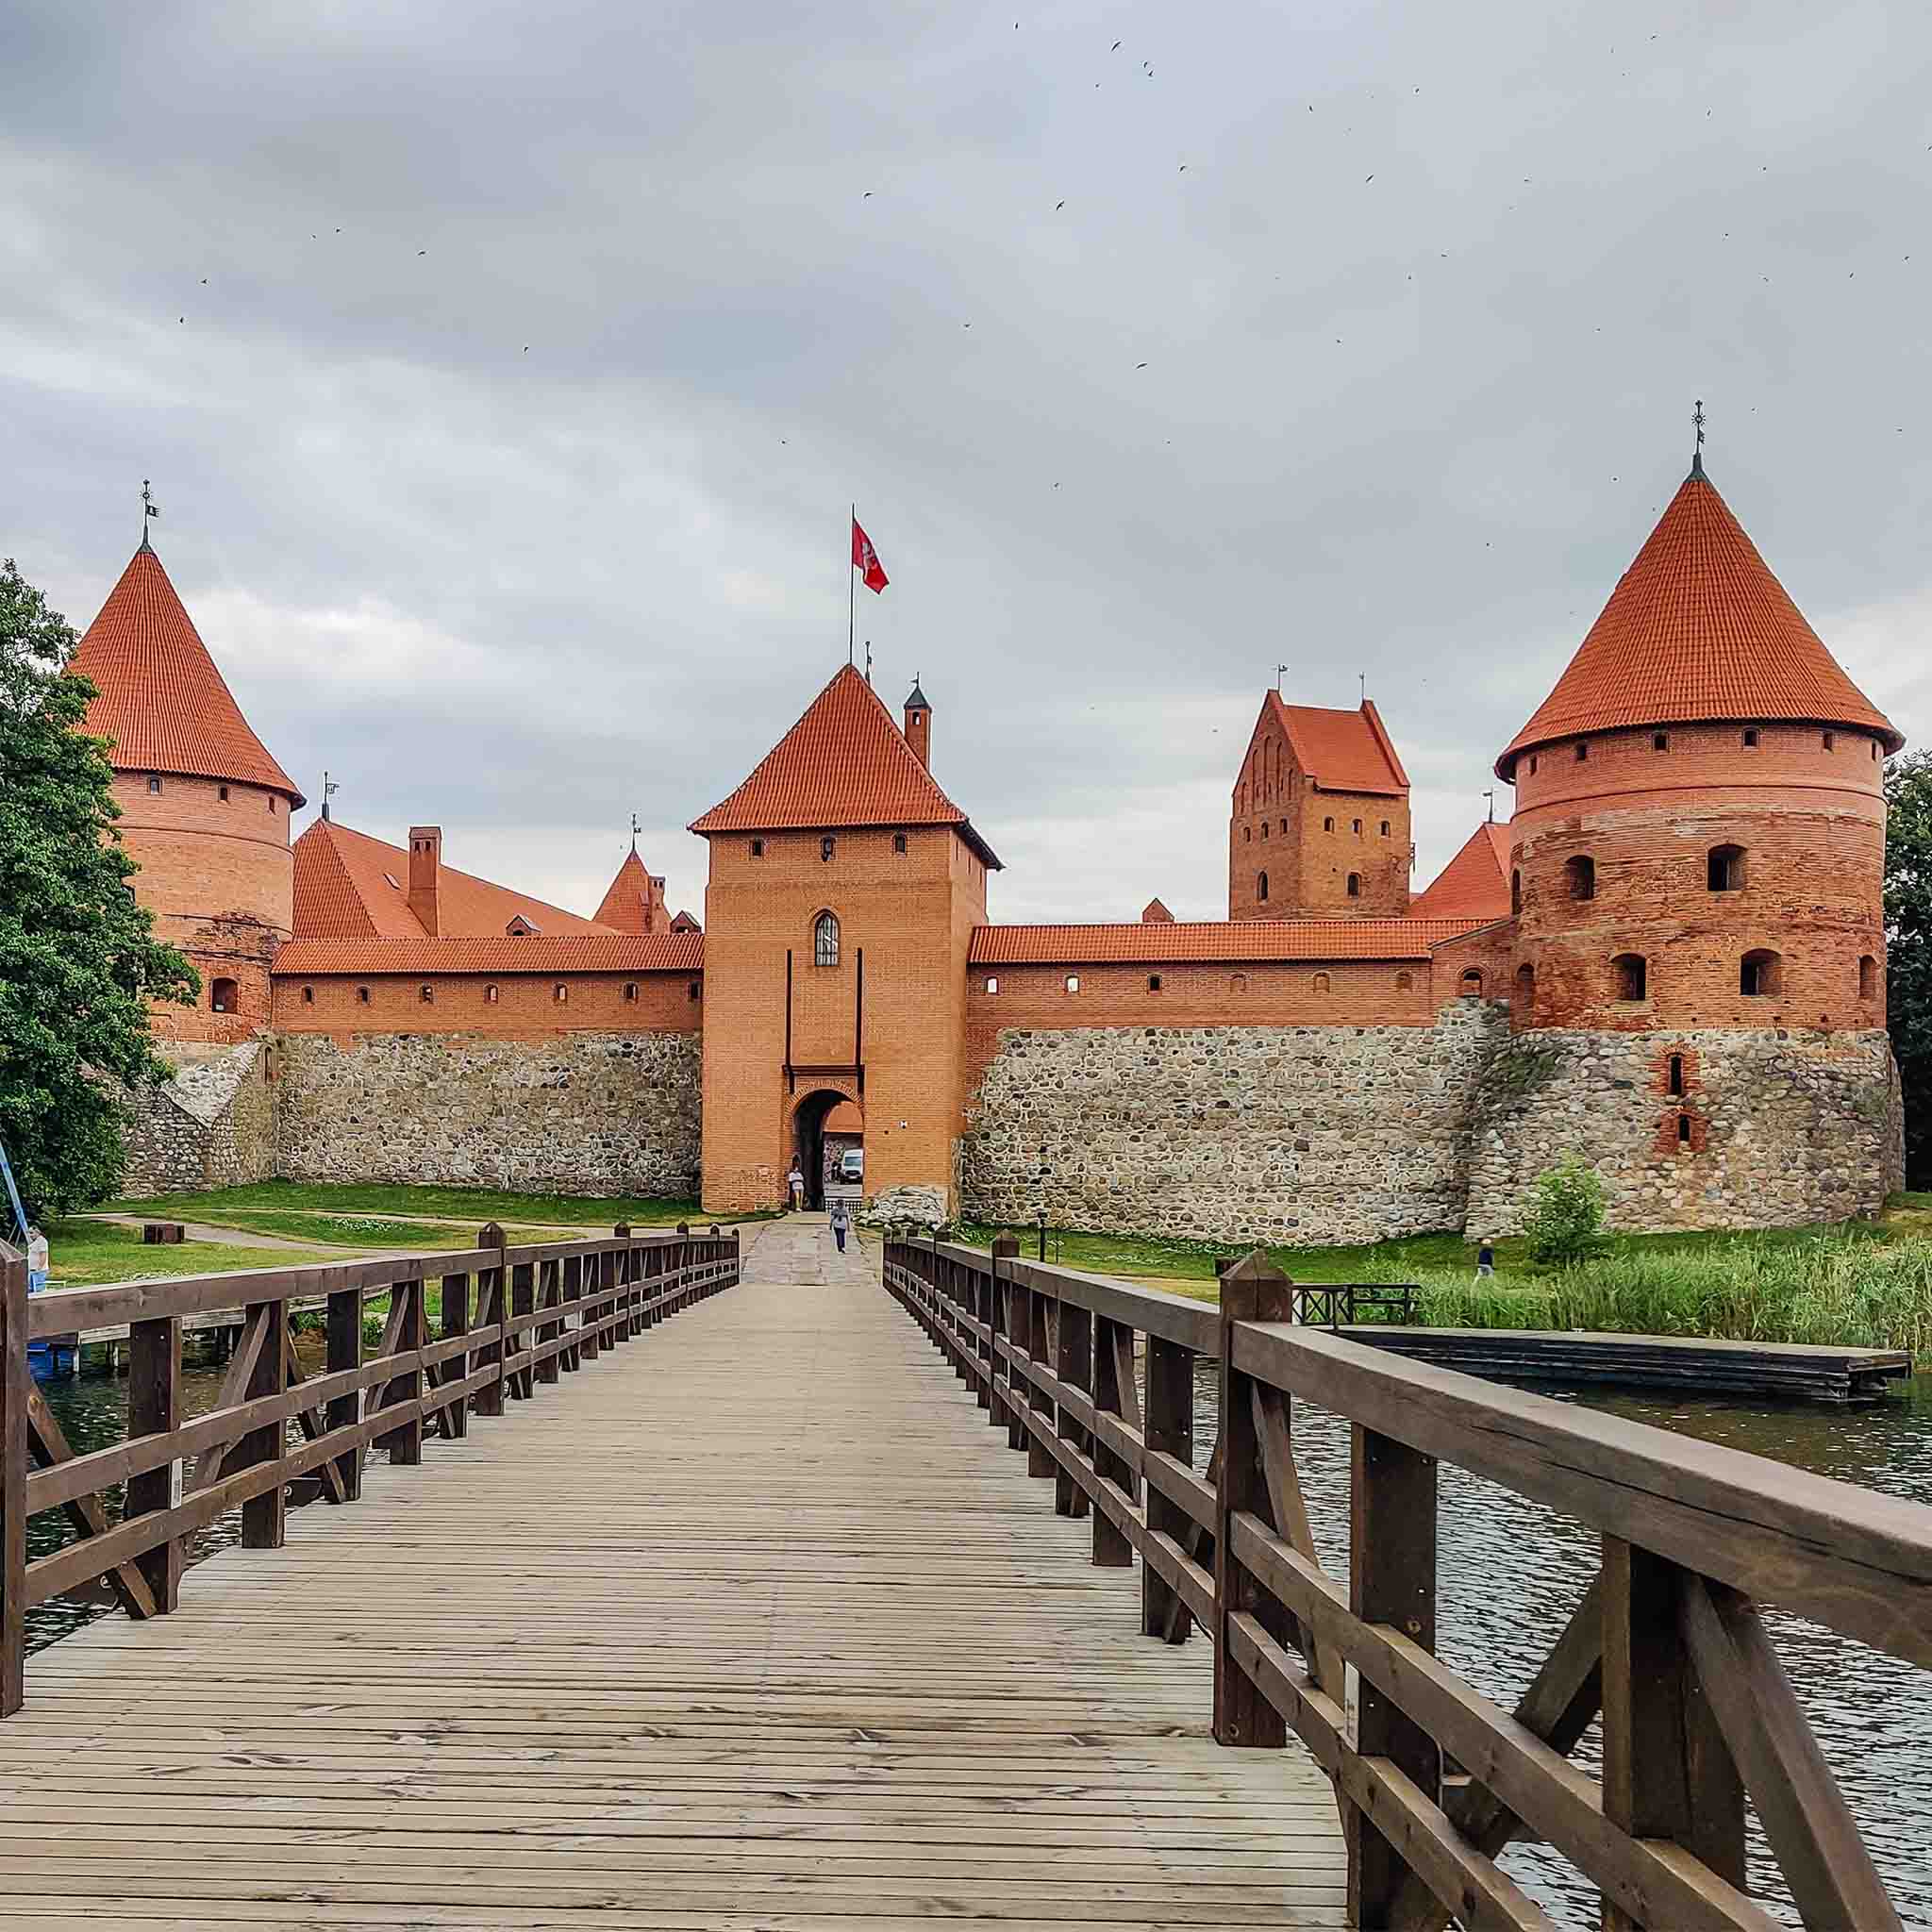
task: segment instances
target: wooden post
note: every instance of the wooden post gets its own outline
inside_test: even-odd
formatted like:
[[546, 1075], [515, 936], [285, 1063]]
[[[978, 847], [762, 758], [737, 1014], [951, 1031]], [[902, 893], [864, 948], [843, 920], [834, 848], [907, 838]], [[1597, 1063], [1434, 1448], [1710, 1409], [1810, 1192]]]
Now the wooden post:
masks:
[[1257, 1615], [1277, 1639], [1288, 1638], [1289, 1615], [1233, 1557], [1231, 1524], [1235, 1514], [1248, 1512], [1275, 1526], [1256, 1417], [1254, 1384], [1233, 1365], [1233, 1340], [1238, 1323], [1291, 1321], [1293, 1307], [1292, 1283], [1258, 1250], [1219, 1273], [1220, 1335], [1219, 1439], [1222, 1450], [1216, 1481], [1214, 1647], [1213, 1662], [1214, 1734], [1218, 1742], [1230, 1747], [1278, 1748], [1286, 1743], [1286, 1722], [1234, 1659], [1229, 1645], [1229, 1620], [1237, 1611]]
[[[635, 1251], [627, 1249], [620, 1251], [618, 1280], [623, 1285], [618, 1303], [619, 1317], [616, 1326], [615, 1340], [629, 1340], [638, 1332], [634, 1311], [638, 1297], [633, 1284], [636, 1278]], [[629, 1224], [618, 1224], [613, 1226], [613, 1234], [626, 1241], [632, 1236]]]
[[28, 1468], [27, 1270], [25, 1257], [0, 1242], [0, 1719], [17, 1712], [24, 1703], [26, 1490]]
[[[1672, 1840], [1687, 1847], [1726, 1880], [1741, 1888], [1745, 1879], [1743, 1789], [1733, 1760], [1698, 1690], [1684, 1637], [1681, 1601], [1685, 1576], [1675, 1564], [1620, 1539], [1605, 1536], [1603, 1570], [1603, 1807], [1607, 1821], [1632, 1836]], [[1607, 1932], [1622, 1932], [1640, 1924], [1606, 1896], [1602, 1922]]]
[[[425, 1288], [420, 1274], [411, 1279], [391, 1283], [391, 1330], [396, 1353], [419, 1352], [425, 1343]], [[413, 1466], [421, 1463], [424, 1434], [423, 1419], [419, 1416], [400, 1424], [384, 1437], [391, 1465]], [[393, 1377], [385, 1385], [387, 1401], [411, 1403], [422, 1394], [424, 1378], [420, 1368], [411, 1368]]]
[[[555, 1257], [538, 1262], [537, 1302], [545, 1318], [536, 1324], [536, 1341], [547, 1344], [561, 1333], [560, 1307], [559, 1263]], [[561, 1373], [558, 1354], [552, 1354], [534, 1367], [535, 1381], [541, 1384], [557, 1384]]]
[[[180, 1425], [180, 1319], [165, 1317], [130, 1323], [127, 1438], [131, 1441], [142, 1436], [169, 1433]], [[134, 1560], [154, 1600], [156, 1615], [178, 1608], [180, 1583], [184, 1561], [182, 1541], [174, 1538]], [[127, 1478], [122, 1521], [167, 1508], [180, 1499], [180, 1463], [177, 1459]]]
[[477, 1328], [488, 1336], [475, 1355], [477, 1370], [494, 1366], [498, 1372], [494, 1379], [478, 1388], [472, 1399], [473, 1411], [478, 1416], [494, 1417], [504, 1413], [504, 1390], [501, 1370], [505, 1350], [505, 1319], [508, 1292], [502, 1251], [507, 1245], [507, 1236], [501, 1225], [492, 1222], [479, 1229], [477, 1247], [499, 1250], [495, 1264], [478, 1271]]
[[[251, 1322], [259, 1323], [264, 1330], [246, 1386], [241, 1392], [243, 1401], [283, 1393], [286, 1389], [288, 1308], [286, 1299], [252, 1305], [248, 1311]], [[245, 1501], [242, 1507], [241, 1541], [243, 1548], [281, 1548], [286, 1532], [286, 1486], [278, 1482], [263, 1493]], [[242, 1436], [225, 1465], [228, 1473], [281, 1459], [284, 1453], [284, 1424], [278, 1422]]]
[[583, 1291], [583, 1259], [580, 1254], [572, 1254], [563, 1258], [561, 1274], [564, 1320], [567, 1329], [575, 1338], [561, 1357], [565, 1371], [575, 1372], [582, 1366], [581, 1309], [575, 1305], [581, 1302]]
[[[1055, 1374], [1073, 1389], [1091, 1395], [1093, 1384], [1092, 1324], [1091, 1310], [1064, 1299], [1059, 1303]], [[1056, 1512], [1076, 1520], [1088, 1514], [1088, 1495], [1070, 1472], [1056, 1463]], [[1088, 1447], [1087, 1432], [1064, 1405], [1057, 1413], [1057, 1431], [1060, 1440], [1080, 1450]]]
[[[535, 1304], [535, 1263], [521, 1262], [510, 1268], [509, 1328], [506, 1345], [507, 1358], [528, 1351], [534, 1340], [535, 1324], [531, 1319]], [[508, 1393], [513, 1399], [527, 1400], [534, 1394], [532, 1372], [526, 1367], [510, 1373], [508, 1379]]]
[[[1350, 1557], [1352, 1610], [1367, 1624], [1386, 1624], [1431, 1654], [1436, 1643], [1437, 1465], [1434, 1457], [1357, 1424], [1352, 1425]], [[1363, 1675], [1357, 1680], [1352, 1745], [1363, 1757], [1388, 1758], [1415, 1784], [1429, 1802], [1441, 1802], [1441, 1754], [1434, 1740]], [[1384, 1926], [1407, 1873], [1400, 1852], [1362, 1809], [1343, 1798], [1341, 1807], [1348, 1859], [1348, 1923], [1363, 1926]]]
[[[1164, 1453], [1191, 1468], [1193, 1454], [1193, 1356], [1180, 1345], [1151, 1335], [1147, 1338], [1144, 1447], [1150, 1453]], [[1185, 1641], [1191, 1622], [1176, 1593], [1157, 1573], [1153, 1563], [1143, 1563], [1142, 1630], [1172, 1642]], [[1146, 1486], [1146, 1525], [1148, 1533], [1164, 1532], [1184, 1548], [1191, 1520], [1150, 1481]]]
[[[1104, 1316], [1094, 1323], [1093, 1392], [1096, 1410], [1139, 1429], [1140, 1405], [1134, 1381], [1133, 1330]], [[1095, 1566], [1131, 1568], [1133, 1543], [1103, 1507], [1096, 1507], [1092, 1511], [1091, 1559]], [[1116, 1484], [1131, 1499], [1138, 1498], [1139, 1483], [1124, 1461], [1107, 1447], [1097, 1432], [1091, 1444], [1096, 1474]]]
[[[1054, 1359], [1052, 1333], [1055, 1324], [1049, 1308], [1050, 1297], [1042, 1291], [1031, 1291], [1024, 1295], [1028, 1308], [1027, 1351], [1030, 1364], [1048, 1366]], [[1026, 1426], [1027, 1474], [1030, 1478], [1045, 1478], [1055, 1476], [1058, 1466], [1032, 1422]], [[1028, 1377], [1026, 1392], [1027, 1406], [1033, 1416], [1042, 1422], [1051, 1417], [1053, 1406], [1047, 1393]]]
[[1019, 1244], [1014, 1235], [1003, 1234], [993, 1239], [986, 1301], [986, 1320], [988, 1324], [989, 1421], [994, 1427], [1008, 1424], [1008, 1401], [999, 1393], [1000, 1358], [997, 1344], [998, 1338], [1007, 1334], [1007, 1290], [1002, 1279], [1002, 1261], [1009, 1262], [1018, 1256]]
[[[470, 1282], [466, 1273], [443, 1275], [441, 1280], [439, 1326], [442, 1340], [468, 1334], [471, 1323]], [[467, 1436], [468, 1401], [464, 1400], [450, 1403], [441, 1413], [441, 1432], [446, 1440], [463, 1439]], [[452, 1382], [464, 1379], [469, 1372], [471, 1358], [467, 1349], [445, 1361], [441, 1370], [441, 1379]]]

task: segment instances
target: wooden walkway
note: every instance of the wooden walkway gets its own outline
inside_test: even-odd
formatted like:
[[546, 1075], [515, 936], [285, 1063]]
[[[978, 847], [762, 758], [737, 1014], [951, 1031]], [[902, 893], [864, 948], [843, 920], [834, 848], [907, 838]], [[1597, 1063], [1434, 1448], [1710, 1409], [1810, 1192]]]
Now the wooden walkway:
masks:
[[[1063, 1519], [869, 1267], [802, 1269], [795, 1225], [747, 1255], [747, 1280], [583, 1371], [566, 1402], [519, 1404], [409, 1469], [371, 1463], [359, 1505], [296, 1512], [283, 1552], [229, 1550], [195, 1571], [176, 1613], [143, 1624], [108, 1617], [33, 1658], [29, 1705], [0, 1727], [0, 1920], [14, 1932], [93, 1923], [121, 1927], [896, 1927], [948, 1917], [1041, 1927], [1341, 1925], [1343, 1852], [1329, 1784], [1304, 1750], [1234, 1752], [1209, 1740], [1208, 1643], [1172, 1648], [1139, 1634], [1138, 1579], [1089, 1565], [1089, 1524]], [[759, 1278], [773, 1269], [831, 1277], [807, 1288]]]

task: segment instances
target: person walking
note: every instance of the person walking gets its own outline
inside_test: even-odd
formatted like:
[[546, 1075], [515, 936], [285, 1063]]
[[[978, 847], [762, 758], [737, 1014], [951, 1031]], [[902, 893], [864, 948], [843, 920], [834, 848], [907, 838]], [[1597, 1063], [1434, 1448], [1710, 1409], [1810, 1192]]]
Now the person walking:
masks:
[[805, 1183], [798, 1158], [794, 1156], [787, 1179], [791, 1212], [803, 1211], [805, 1204]]
[[1478, 1246], [1476, 1272], [1478, 1278], [1494, 1276], [1495, 1271], [1493, 1246], [1485, 1239]]
[[847, 1237], [851, 1224], [851, 1210], [848, 1203], [842, 1196], [831, 1202], [828, 1218], [838, 1250], [842, 1255], [846, 1250]]

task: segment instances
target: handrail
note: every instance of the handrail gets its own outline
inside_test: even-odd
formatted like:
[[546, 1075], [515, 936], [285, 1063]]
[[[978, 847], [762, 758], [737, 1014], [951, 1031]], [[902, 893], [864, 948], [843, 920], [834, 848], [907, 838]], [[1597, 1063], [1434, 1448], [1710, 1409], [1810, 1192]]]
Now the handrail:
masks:
[[[1778, 1923], [1746, 1892], [1744, 1804], [1747, 1792], [1807, 1925], [1891, 1927], [1899, 1919], [1780, 1665], [1756, 1605], [1768, 1600], [1907, 1660], [1932, 1668], [1932, 1507], [1407, 1358], [1296, 1322], [1297, 1289], [1257, 1253], [1222, 1274], [1219, 1302], [1178, 1314], [1174, 1296], [1020, 1258], [1009, 1236], [991, 1254], [944, 1243], [889, 1243], [884, 1278], [1039, 1476], [1053, 1476], [1058, 1513], [1091, 1516], [1095, 1563], [1142, 1566], [1142, 1629], [1176, 1642], [1196, 1624], [1214, 1643], [1214, 1735], [1228, 1746], [1279, 1746], [1291, 1728], [1332, 1777], [1350, 1846], [1349, 1922], [1435, 1932], [1448, 1922], [1527, 1928], [1550, 1922], [1494, 1860], [1513, 1837], [1541, 1836], [1600, 1889], [1607, 1924], [1746, 1928], [1767, 1932]], [[1604, 1562], [1513, 1711], [1501, 1709], [1435, 1654], [1437, 1463], [1465, 1467], [1601, 1531]], [[1348, 1579], [1324, 1574], [1312, 1540], [1291, 1423], [1298, 1396], [1347, 1418], [1353, 1431]], [[1192, 1468], [1192, 1359], [1204, 1355], [1220, 1361], [1220, 1436], [1204, 1474]], [[1568, 1756], [1600, 1715], [1604, 1740], [1600, 1782]], [[1135, 1335], [1144, 1336], [1144, 1402], [1135, 1370]]]
[[[290, 1501], [358, 1501], [366, 1452], [386, 1447], [392, 1464], [419, 1463], [425, 1440], [463, 1440], [471, 1415], [491, 1416], [740, 1279], [740, 1236], [688, 1228], [510, 1245], [492, 1223], [475, 1248], [156, 1280], [26, 1296], [25, 1260], [0, 1242], [0, 1718], [22, 1707], [26, 1610], [50, 1598], [104, 1578], [130, 1616], [151, 1618], [177, 1607], [185, 1538], [239, 1506], [243, 1547], [280, 1547]], [[128, 1426], [124, 1441], [76, 1457], [26, 1370], [26, 1341], [125, 1322], [129, 1338]], [[187, 1424], [178, 1415], [183, 1318], [232, 1308], [243, 1317], [215, 1408]], [[291, 1316], [296, 1304], [320, 1302], [326, 1307], [326, 1361], [320, 1374], [304, 1374]], [[29, 1562], [25, 1552], [27, 1516], [59, 1507], [78, 1538]], [[372, 1291], [387, 1299], [380, 1342], [365, 1354], [362, 1324]], [[125, 1484], [120, 1520], [111, 1523], [100, 1492]], [[434, 1336], [426, 1284], [441, 1283]]]

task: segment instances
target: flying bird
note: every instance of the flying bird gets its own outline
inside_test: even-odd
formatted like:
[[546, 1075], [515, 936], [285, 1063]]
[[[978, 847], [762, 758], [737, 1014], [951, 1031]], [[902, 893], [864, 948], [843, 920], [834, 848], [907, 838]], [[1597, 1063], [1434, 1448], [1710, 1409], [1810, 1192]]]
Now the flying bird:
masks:
[[868, 191], [863, 193], [862, 198], [873, 198], [873, 192]]
[[1062, 209], [1066, 204], [1064, 200], [1056, 203], [1056, 211]]
[[419, 258], [422, 257], [426, 256], [426, 249], [419, 249], [418, 254]]
[[1123, 42], [1118, 40], [1112, 45], [1111, 51], [1118, 51]]
[[200, 278], [202, 286], [207, 286], [208, 281], [208, 277]]
[[1143, 369], [1149, 366], [1147, 362], [1143, 361], [1135, 365], [1137, 370]]

